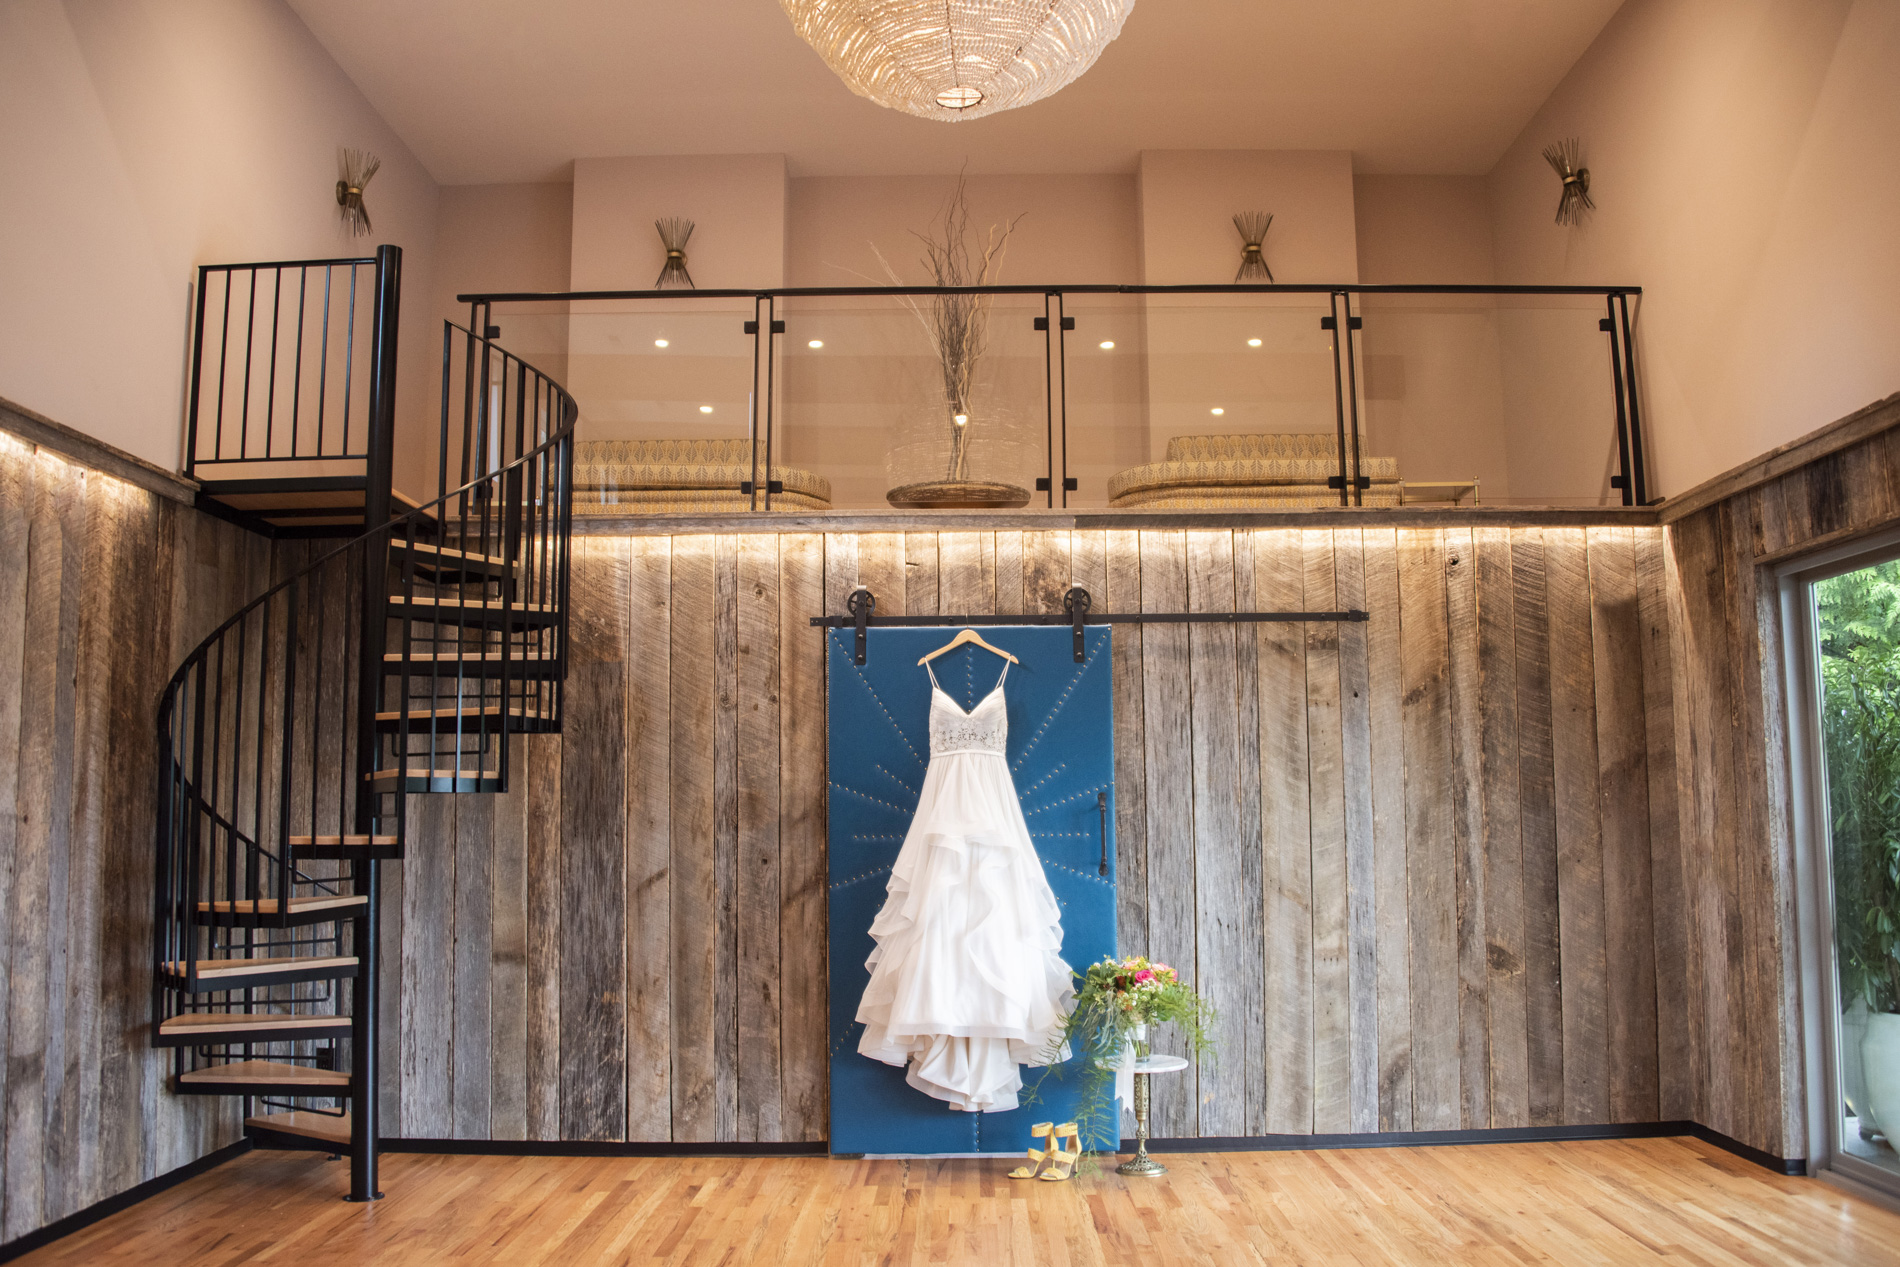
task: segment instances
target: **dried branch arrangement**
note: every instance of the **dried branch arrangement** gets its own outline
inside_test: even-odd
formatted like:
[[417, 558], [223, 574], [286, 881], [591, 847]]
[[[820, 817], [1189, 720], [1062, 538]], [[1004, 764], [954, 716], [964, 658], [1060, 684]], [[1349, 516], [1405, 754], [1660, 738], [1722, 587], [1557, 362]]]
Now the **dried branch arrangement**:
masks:
[[[959, 481], [967, 478], [967, 438], [972, 416], [971, 403], [977, 366], [984, 352], [991, 296], [970, 294], [945, 294], [920, 297], [906, 295], [902, 298], [924, 328], [940, 363], [951, 444], [946, 480]], [[989, 228], [981, 241], [973, 244], [969, 227], [965, 178], [961, 176], [943, 208], [941, 223], [931, 233], [913, 233], [923, 245], [921, 261], [937, 287], [986, 286], [995, 282], [1009, 239], [1021, 216]], [[905, 284], [880, 251], [877, 256], [895, 286]]]
[[1590, 176], [1588, 168], [1580, 166], [1580, 142], [1574, 137], [1546, 147], [1541, 153], [1562, 181], [1560, 200], [1555, 219], [1557, 224], [1571, 226], [1581, 223], [1583, 210], [1595, 208], [1589, 193]]
[[1264, 258], [1263, 243], [1273, 220], [1273, 213], [1249, 212], [1236, 214], [1233, 221], [1243, 240], [1243, 252], [1240, 266], [1234, 280], [1237, 284], [1249, 278], [1264, 277], [1267, 283], [1272, 283], [1274, 278]]
[[654, 221], [665, 250], [666, 256], [662, 270], [655, 283], [654, 289], [664, 289], [676, 287], [697, 289], [687, 269], [687, 259], [685, 248], [695, 228], [694, 221], [676, 217], [669, 217]]
[[371, 219], [363, 201], [364, 189], [380, 168], [380, 158], [366, 151], [346, 148], [339, 151], [340, 178], [336, 187], [336, 198], [344, 222], [350, 226], [353, 236], [363, 236], [371, 233]]

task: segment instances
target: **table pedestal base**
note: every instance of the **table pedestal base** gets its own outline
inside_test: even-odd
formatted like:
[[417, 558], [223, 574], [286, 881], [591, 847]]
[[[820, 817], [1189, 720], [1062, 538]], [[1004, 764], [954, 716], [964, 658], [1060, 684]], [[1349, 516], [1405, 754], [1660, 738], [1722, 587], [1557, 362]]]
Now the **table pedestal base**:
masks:
[[1167, 1174], [1166, 1168], [1149, 1156], [1146, 1146], [1149, 1130], [1149, 1110], [1150, 1104], [1149, 1073], [1138, 1071], [1133, 1076], [1133, 1104], [1137, 1127], [1137, 1151], [1135, 1157], [1117, 1167], [1116, 1173], [1127, 1176], [1153, 1177]]

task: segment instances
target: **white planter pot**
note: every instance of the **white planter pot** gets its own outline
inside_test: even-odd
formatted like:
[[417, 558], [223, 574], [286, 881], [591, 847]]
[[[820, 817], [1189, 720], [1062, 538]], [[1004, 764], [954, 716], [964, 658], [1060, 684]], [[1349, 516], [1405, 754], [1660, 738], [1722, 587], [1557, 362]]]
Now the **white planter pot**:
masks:
[[1864, 997], [1856, 997], [1842, 1015], [1840, 1023], [1840, 1057], [1841, 1091], [1849, 1111], [1858, 1118], [1859, 1131], [1863, 1138], [1877, 1132], [1878, 1126], [1868, 1102], [1861, 1051], [1869, 1013]]
[[1891, 1125], [1900, 1123], [1900, 1013], [1872, 1013], [1867, 1017], [1866, 1030], [1861, 1043], [1862, 1069], [1868, 1105], [1875, 1121]]

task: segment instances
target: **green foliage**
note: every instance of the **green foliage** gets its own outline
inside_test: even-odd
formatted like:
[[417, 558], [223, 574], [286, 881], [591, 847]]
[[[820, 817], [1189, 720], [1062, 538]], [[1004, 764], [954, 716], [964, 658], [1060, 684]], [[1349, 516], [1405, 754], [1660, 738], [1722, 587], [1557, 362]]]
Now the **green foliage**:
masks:
[[1900, 1012], [1900, 562], [1890, 562], [1822, 581], [1815, 586], [1822, 693], [1822, 734], [1827, 767], [1839, 959], [1844, 1002], [1863, 996], [1875, 1012]]
[[[1120, 1127], [1113, 1098], [1113, 1066], [1129, 1046], [1135, 1026], [1146, 1023], [1150, 1036], [1160, 1024], [1173, 1024], [1196, 1060], [1212, 1057], [1211, 1028], [1215, 1018], [1213, 1006], [1194, 992], [1170, 966], [1137, 956], [1121, 959], [1106, 957], [1083, 973], [1070, 1014], [1045, 1056], [1046, 1076], [1062, 1077], [1062, 1051], [1081, 1057], [1081, 1094], [1075, 1117], [1085, 1149], [1114, 1149], [1120, 1145]], [[1035, 1103], [1041, 1081], [1024, 1096], [1023, 1104]], [[1135, 1044], [1138, 1057], [1149, 1054], [1149, 1043]]]

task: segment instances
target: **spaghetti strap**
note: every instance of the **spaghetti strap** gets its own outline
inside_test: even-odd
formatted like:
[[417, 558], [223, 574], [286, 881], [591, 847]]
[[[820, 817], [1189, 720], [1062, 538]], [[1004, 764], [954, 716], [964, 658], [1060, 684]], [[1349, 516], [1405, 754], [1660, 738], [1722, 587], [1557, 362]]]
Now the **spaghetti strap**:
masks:
[[925, 667], [934, 688], [943, 690], [934, 675], [934, 668], [926, 661]]
[[993, 691], [1002, 687], [1011, 663], [1011, 662], [1005, 659], [1003, 667]]

